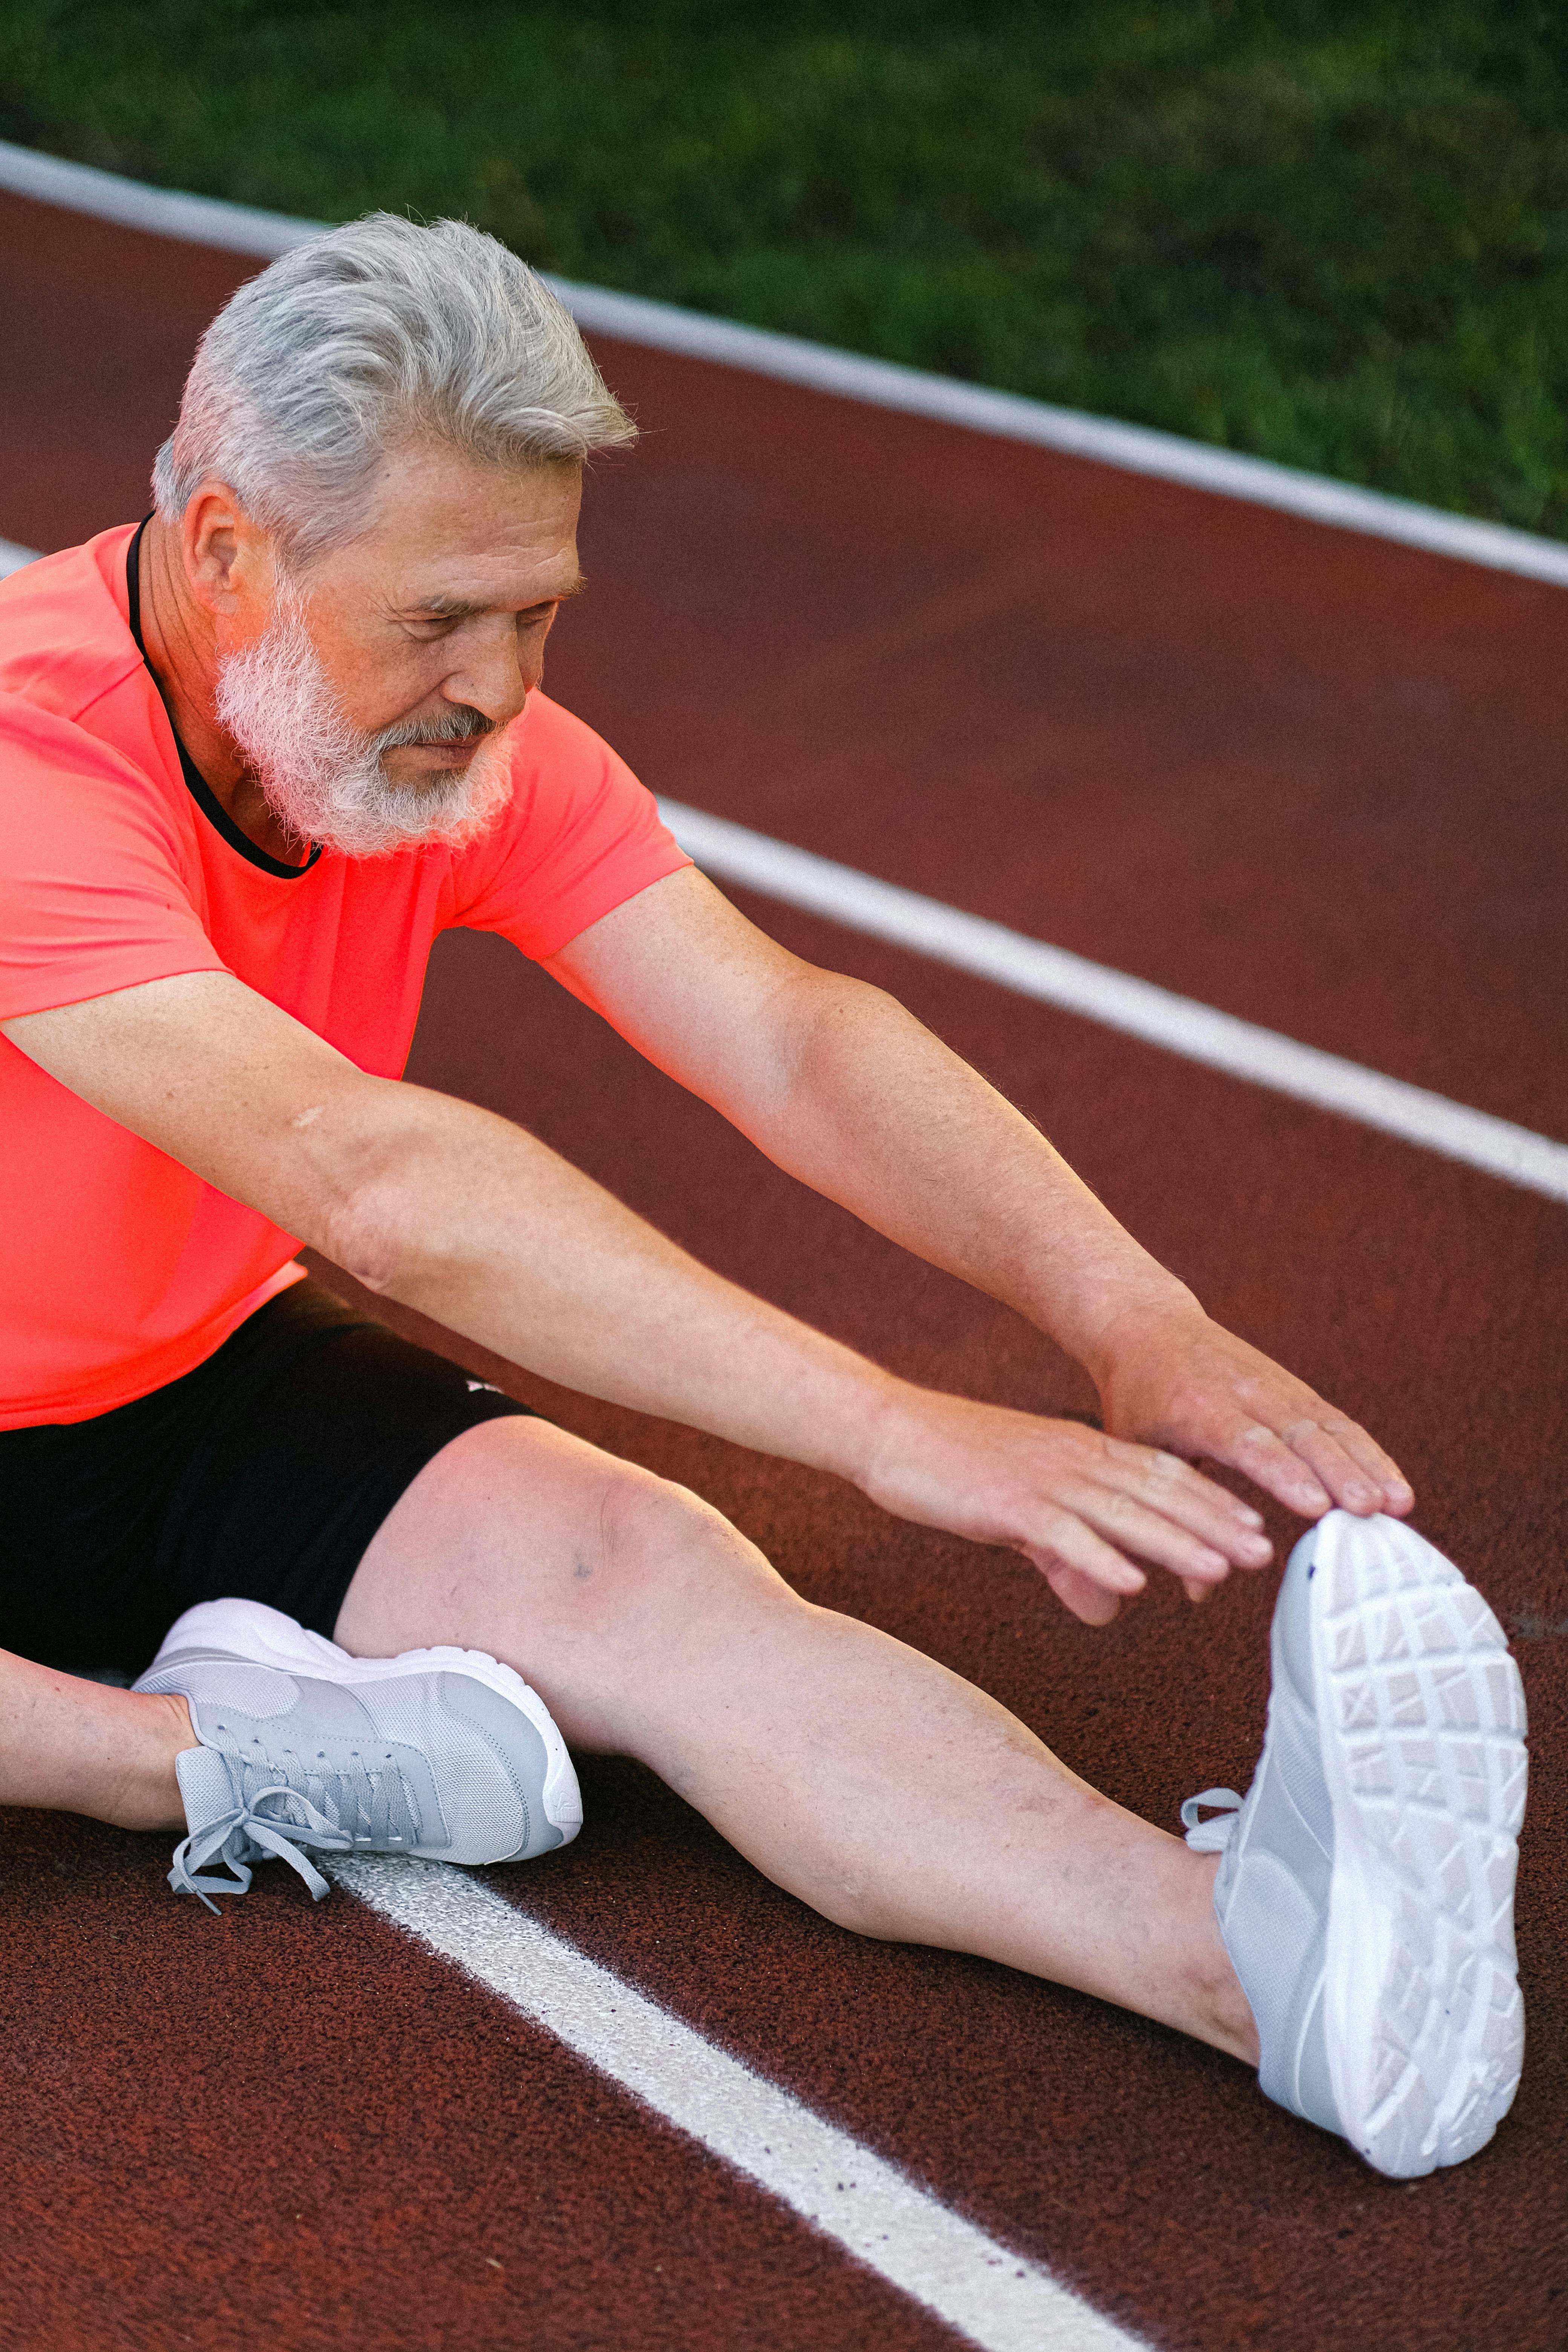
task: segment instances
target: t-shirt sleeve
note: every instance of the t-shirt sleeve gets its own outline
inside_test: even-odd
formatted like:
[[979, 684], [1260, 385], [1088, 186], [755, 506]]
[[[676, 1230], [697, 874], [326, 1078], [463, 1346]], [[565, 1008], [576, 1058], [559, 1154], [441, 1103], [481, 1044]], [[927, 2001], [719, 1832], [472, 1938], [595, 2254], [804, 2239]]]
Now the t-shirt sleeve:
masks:
[[500, 824], [456, 863], [450, 925], [500, 932], [537, 961], [548, 961], [578, 934], [650, 884], [691, 863], [662, 822], [653, 796], [613, 750], [589, 726], [542, 695], [534, 694], [516, 731], [511, 802]]
[[180, 846], [163, 804], [132, 764], [68, 721], [7, 698], [0, 698], [0, 1021], [78, 1002], [181, 972], [227, 969], [205, 930], [184, 875]]

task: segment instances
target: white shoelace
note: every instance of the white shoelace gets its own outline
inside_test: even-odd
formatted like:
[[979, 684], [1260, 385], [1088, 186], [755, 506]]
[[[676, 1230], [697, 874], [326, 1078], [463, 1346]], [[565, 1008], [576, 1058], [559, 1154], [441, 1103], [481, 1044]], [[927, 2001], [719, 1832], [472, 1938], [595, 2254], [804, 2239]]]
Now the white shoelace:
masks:
[[[290, 1749], [255, 1764], [220, 1750], [239, 1787], [233, 1808], [185, 1838], [174, 1852], [168, 1883], [177, 1892], [193, 1892], [216, 1914], [213, 1893], [246, 1893], [251, 1885], [250, 1863], [268, 1853], [289, 1864], [320, 1901], [331, 1889], [301, 1848], [343, 1853], [358, 1846], [378, 1851], [409, 1850], [420, 1842], [421, 1825], [412, 1792], [391, 1756], [370, 1764], [357, 1755], [348, 1766], [322, 1772]], [[216, 1858], [228, 1874], [199, 1875], [202, 1866]]]
[[[328, 1883], [300, 1849], [305, 1843], [326, 1851], [347, 1851], [354, 1843], [297, 1791], [281, 1783], [259, 1790], [247, 1802], [238, 1803], [199, 1832], [187, 1836], [174, 1851], [168, 1884], [177, 1892], [193, 1892], [216, 1915], [218, 1910], [214, 1893], [243, 1894], [249, 1889], [252, 1874], [246, 1855], [257, 1847], [285, 1861], [300, 1875], [318, 1902], [330, 1891]], [[200, 1875], [201, 1867], [216, 1857], [229, 1874]], [[276, 1799], [286, 1808], [280, 1815], [263, 1813], [258, 1808]]]
[[[1222, 1853], [1227, 1848], [1236, 1829], [1238, 1813], [1244, 1801], [1236, 1791], [1226, 1788], [1210, 1788], [1184, 1801], [1180, 1811], [1188, 1847], [1198, 1853]], [[1199, 1820], [1201, 1808], [1219, 1809], [1211, 1820]]]

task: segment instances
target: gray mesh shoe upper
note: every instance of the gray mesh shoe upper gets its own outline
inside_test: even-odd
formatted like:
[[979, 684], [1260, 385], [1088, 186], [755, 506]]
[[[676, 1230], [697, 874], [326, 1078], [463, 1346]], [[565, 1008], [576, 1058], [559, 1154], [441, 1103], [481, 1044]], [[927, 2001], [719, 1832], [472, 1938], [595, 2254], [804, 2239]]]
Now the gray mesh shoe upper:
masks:
[[[467, 1864], [525, 1858], [558, 1847], [569, 1832], [550, 1820], [542, 1799], [550, 1766], [545, 1742], [524, 1706], [473, 1672], [395, 1661], [342, 1660], [352, 1685], [207, 1646], [166, 1646], [137, 1688], [184, 1695], [200, 1746], [176, 1759], [189, 1833], [177, 1851], [169, 1883], [208, 1902], [212, 1892], [244, 1893], [254, 1864], [273, 1855], [290, 1864], [319, 1898], [329, 1890], [310, 1854], [389, 1851]], [[542, 1705], [515, 1677], [507, 1677], [543, 1717]], [[209, 1862], [225, 1866], [228, 1875], [197, 1875]]]
[[[1245, 1802], [1229, 1790], [1210, 1790], [1183, 1805], [1189, 1845], [1223, 1853], [1213, 1896], [1222, 1935], [1258, 2024], [1261, 2052], [1259, 2084], [1277, 2102], [1336, 2133], [1343, 2129], [1329, 2082], [1323, 1995], [1334, 1838], [1332, 1811], [1321, 1758], [1308, 1616], [1310, 1535], [1292, 1552], [1275, 1612], [1271, 1637], [1272, 1679], [1264, 1749]], [[1220, 1819], [1197, 1827], [1197, 1808], [1216, 1803], [1228, 1808]]]

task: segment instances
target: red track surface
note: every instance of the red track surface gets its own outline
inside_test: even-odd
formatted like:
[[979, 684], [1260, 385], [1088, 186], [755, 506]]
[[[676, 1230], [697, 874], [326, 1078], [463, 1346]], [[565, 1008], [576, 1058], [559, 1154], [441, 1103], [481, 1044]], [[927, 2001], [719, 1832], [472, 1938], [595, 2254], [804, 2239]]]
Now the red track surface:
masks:
[[[1528, 1124], [1568, 1134], [1562, 1012], [1561, 592], [1060, 458], [631, 348], [602, 350], [647, 437], [593, 488], [584, 551], [595, 590], [552, 642], [552, 689], [603, 729], [657, 787]], [[1563, 1211], [1547, 1202], [761, 900], [748, 906], [791, 946], [889, 984], [1043, 1122], [1121, 1214], [1228, 1320], [1370, 1421], [1415, 1479], [1421, 1528], [1468, 1567], [1520, 1641], [1535, 1760], [1518, 1923], [1532, 2039], [1521, 2099], [1492, 2148], [1458, 2173], [1400, 2188], [1264, 2103], [1241, 2070], [1156, 2028], [977, 1961], [857, 1943], [767, 1885], [646, 1774], [590, 1761], [578, 1844], [497, 1887], [1157, 2343], [1188, 2352], [1560, 2352], [1568, 2340], [1566, 1832], [1568, 1639]], [[341, 1895], [318, 1912], [274, 1872], [219, 1925], [163, 1892], [162, 1841], [10, 1814], [0, 1900], [8, 1932], [0, 2342], [23, 2347], [937, 2347], [952, 2335], [529, 2027]], [[1022, 1563], [889, 1520], [835, 1483], [507, 1373], [508, 1385], [575, 1428], [700, 1486], [813, 1597], [863, 1613], [986, 1685], [1111, 1794], [1164, 1822], [1194, 1787], [1247, 1776], [1261, 1729], [1271, 1579], [1236, 1587], [1201, 1613], [1160, 1592], [1100, 1634], [1068, 1622]], [[787, 1180], [499, 941], [455, 934], [437, 951], [411, 1075], [519, 1117], [724, 1270], [917, 1376], [1044, 1410], [1088, 1404], [1082, 1377], [1005, 1312], [909, 1260]], [[196, 331], [249, 265], [0, 198], [3, 283], [33, 323], [0, 352], [5, 535], [51, 547], [135, 512]]]

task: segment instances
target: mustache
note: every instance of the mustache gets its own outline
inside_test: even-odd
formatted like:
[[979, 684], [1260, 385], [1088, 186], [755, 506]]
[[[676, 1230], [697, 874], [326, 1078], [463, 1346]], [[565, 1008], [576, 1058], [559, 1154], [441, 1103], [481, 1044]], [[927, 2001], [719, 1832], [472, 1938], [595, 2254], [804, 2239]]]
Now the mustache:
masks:
[[496, 731], [498, 722], [470, 706], [454, 705], [445, 715], [435, 719], [405, 720], [378, 733], [374, 740], [374, 754], [377, 757], [394, 749], [435, 745], [445, 746], [483, 740]]

